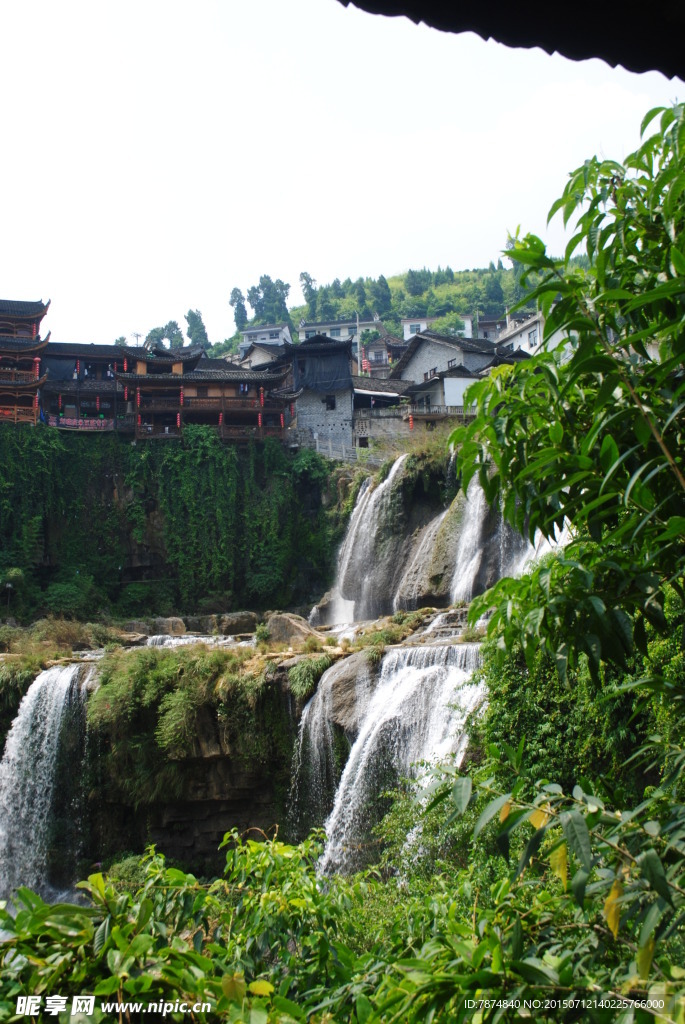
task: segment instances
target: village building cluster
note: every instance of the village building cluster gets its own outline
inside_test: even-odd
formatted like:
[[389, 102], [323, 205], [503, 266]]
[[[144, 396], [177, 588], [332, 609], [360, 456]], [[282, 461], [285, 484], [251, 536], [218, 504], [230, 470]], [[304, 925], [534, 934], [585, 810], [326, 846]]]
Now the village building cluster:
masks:
[[50, 303], [0, 300], [0, 422], [44, 424], [61, 430], [116, 431], [135, 439], [178, 438], [188, 424], [211, 425], [224, 441], [241, 442], [275, 436], [291, 446], [367, 448], [375, 441], [418, 429], [433, 429], [440, 420], [468, 417], [463, 398], [467, 386], [501, 363], [527, 358], [541, 344], [544, 322], [541, 314], [487, 321], [466, 316], [461, 336], [434, 333], [429, 318], [403, 321], [403, 338], [390, 335], [379, 320], [364, 322], [349, 320], [301, 324], [295, 341], [286, 323], [247, 326], [237, 356], [215, 359], [198, 346], [169, 348], [160, 342], [137, 347], [54, 342], [40, 334]]

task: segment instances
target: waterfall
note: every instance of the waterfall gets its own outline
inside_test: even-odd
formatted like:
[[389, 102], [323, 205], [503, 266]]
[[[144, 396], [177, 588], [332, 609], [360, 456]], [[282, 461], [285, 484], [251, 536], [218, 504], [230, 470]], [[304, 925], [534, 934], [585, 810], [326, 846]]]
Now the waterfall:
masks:
[[396, 784], [400, 776], [408, 776], [417, 762], [437, 761], [452, 753], [460, 760], [466, 747], [464, 721], [482, 698], [482, 687], [468, 682], [479, 658], [478, 644], [462, 644], [396, 648], [383, 657], [379, 681], [369, 700], [336, 793], [333, 808], [325, 826], [327, 841], [321, 864], [323, 872], [348, 871], [364, 860], [358, 851], [369, 839], [370, 829], [383, 812], [384, 806], [378, 806], [383, 790]]
[[65, 786], [57, 793], [57, 770], [62, 731], [72, 712], [83, 720], [84, 703], [79, 686], [84, 667], [79, 662], [68, 665], [52, 667], [40, 673], [24, 697], [8, 734], [0, 769], [0, 893], [7, 896], [20, 885], [43, 890], [49, 876], [52, 857], [51, 845], [56, 846], [60, 860], [68, 844], [60, 834], [53, 834], [55, 800], [58, 796], [66, 818], [73, 817], [75, 795], [80, 785], [80, 775], [69, 751], [63, 759], [68, 761]]
[[387, 513], [392, 500], [393, 485], [409, 455], [404, 454], [395, 461], [386, 479], [372, 490], [369, 481], [365, 482], [358, 496], [347, 533], [339, 554], [337, 581], [338, 594], [346, 601], [354, 601], [354, 619], [370, 618], [378, 614], [379, 598], [387, 603], [389, 597], [379, 580], [381, 559], [379, 550], [387, 539]]
[[477, 478], [473, 477], [469, 483], [466, 495], [461, 531], [459, 537], [455, 562], [455, 568], [450, 590], [450, 597], [453, 604], [459, 601], [469, 602], [474, 595], [473, 590], [480, 569], [483, 556], [482, 534], [483, 526], [488, 510], [485, 494]]

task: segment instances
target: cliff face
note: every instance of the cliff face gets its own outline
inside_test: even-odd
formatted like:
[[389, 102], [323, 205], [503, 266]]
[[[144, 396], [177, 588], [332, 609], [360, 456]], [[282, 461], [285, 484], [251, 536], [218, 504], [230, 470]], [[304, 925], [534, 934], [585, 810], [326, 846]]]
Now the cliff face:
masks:
[[239, 448], [224, 444], [210, 428], [188, 427], [182, 439], [135, 445], [115, 435], [79, 436], [40, 427], [25, 430], [0, 423], [0, 542], [4, 567], [20, 573], [9, 594], [8, 614], [23, 621], [49, 613], [91, 619], [98, 614], [128, 617], [153, 614], [225, 612], [241, 607], [259, 608], [312, 603], [329, 583], [340, 517], [330, 465], [309, 450], [292, 453], [278, 442], [268, 441]]
[[161, 769], [171, 768], [168, 787], [153, 799], [136, 801], [126, 794], [122, 780], [112, 777], [104, 743], [96, 740], [89, 752], [90, 797], [89, 802], [90, 835], [87, 856], [96, 862], [125, 849], [139, 850], [151, 842], [168, 856], [201, 872], [214, 873], [222, 869], [223, 855], [217, 851], [224, 834], [234, 827], [243, 832], [253, 828], [267, 832], [285, 821], [293, 750], [297, 732], [297, 705], [288, 688], [286, 671], [277, 671], [260, 692], [253, 709], [243, 708], [229, 727], [215, 707], [201, 707], [196, 717], [190, 748]]

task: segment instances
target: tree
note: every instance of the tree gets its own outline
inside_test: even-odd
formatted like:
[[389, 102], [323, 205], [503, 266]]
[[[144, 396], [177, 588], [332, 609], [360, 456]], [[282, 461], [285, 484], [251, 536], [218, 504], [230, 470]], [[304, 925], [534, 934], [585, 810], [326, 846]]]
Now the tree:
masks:
[[187, 324], [187, 328], [186, 333], [192, 345], [197, 346], [201, 346], [205, 349], [209, 349], [210, 345], [206, 329], [199, 310], [189, 310], [185, 317]]
[[425, 269], [419, 271], [409, 270], [405, 276], [405, 287], [409, 295], [414, 296], [422, 295], [432, 284], [432, 273]]
[[308, 315], [311, 320], [316, 320], [317, 312], [317, 293], [316, 282], [307, 272], [300, 272], [299, 279], [301, 284], [303, 295], [308, 306]]
[[242, 331], [248, 323], [248, 317], [245, 303], [245, 299], [241, 290], [236, 287], [232, 289], [230, 297], [229, 304], [234, 308], [234, 319], [237, 331]]
[[[577, 216], [577, 228], [562, 260], [549, 258], [539, 237], [516, 238], [507, 254], [526, 269], [521, 282], [538, 275], [530, 297], [539, 302], [546, 318], [545, 337], [561, 331], [570, 339], [563, 348], [547, 349], [516, 367], [501, 367], [469, 390], [466, 400], [476, 403], [476, 421], [455, 433], [464, 485], [477, 474], [490, 502], [499, 502], [506, 519], [533, 537], [538, 531], [550, 540], [568, 524], [573, 538], [565, 550], [520, 581], [504, 580], [474, 606], [473, 614], [495, 606], [490, 631], [500, 631], [508, 644], [518, 637], [531, 657], [541, 642], [554, 654], [561, 672], [584, 653], [596, 678], [602, 660], [624, 665], [635, 649], [645, 650], [646, 624], [667, 629], [663, 596], [670, 585], [682, 596], [685, 570], [684, 377], [685, 334], [685, 192], [685, 107], [650, 111], [642, 131], [659, 115], [661, 128], [622, 163], [594, 158], [575, 171], [549, 215], [562, 211], [565, 223]], [[588, 256], [587, 269], [572, 258], [581, 245]]]
[[275, 282], [267, 275], [262, 275], [259, 280], [259, 284], [250, 288], [247, 293], [247, 299], [254, 312], [254, 320], [259, 323], [268, 323], [289, 322], [287, 302], [290, 286], [278, 278]]
[[164, 341], [168, 341], [171, 348], [178, 348], [183, 347], [183, 335], [177, 322], [175, 321], [170, 321], [163, 327], [153, 328], [146, 337], [146, 344], [163, 344]]
[[386, 279], [383, 275], [380, 275], [377, 281], [373, 282], [370, 288], [375, 312], [381, 315], [390, 311], [392, 304], [392, 294]]
[[436, 319], [431, 325], [430, 329], [438, 333], [456, 336], [463, 335], [465, 324], [458, 313], [451, 312]]
[[126, 346], [127, 342], [126, 336], [119, 336], [114, 343], [116, 347], [122, 347]]
[[496, 316], [502, 313], [504, 305], [504, 296], [502, 287], [500, 281], [493, 264], [491, 264], [492, 270], [486, 277], [485, 282], [484, 297], [483, 304], [485, 313]]

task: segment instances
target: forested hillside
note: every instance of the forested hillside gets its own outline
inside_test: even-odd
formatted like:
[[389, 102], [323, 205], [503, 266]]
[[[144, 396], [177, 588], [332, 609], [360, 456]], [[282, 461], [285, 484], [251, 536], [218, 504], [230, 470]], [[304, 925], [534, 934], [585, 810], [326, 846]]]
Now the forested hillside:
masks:
[[436, 327], [445, 331], [458, 330], [462, 325], [458, 315], [467, 313], [490, 317], [502, 316], [505, 309], [525, 298], [525, 291], [521, 286], [521, 267], [506, 269], [501, 260], [486, 268], [456, 271], [449, 267], [414, 269], [389, 277], [347, 279], [320, 284], [307, 272], [300, 273], [300, 283], [305, 300], [305, 305], [286, 307], [291, 285], [262, 275], [258, 285], [248, 288], [246, 295], [237, 287], [232, 290], [230, 304], [233, 309], [237, 330], [233, 337], [213, 347], [211, 354], [216, 356], [237, 350], [242, 331], [248, 324], [287, 322], [294, 332], [302, 319], [317, 322], [358, 317], [369, 321], [376, 313], [390, 334], [402, 336], [401, 318], [424, 316], [444, 318]]

